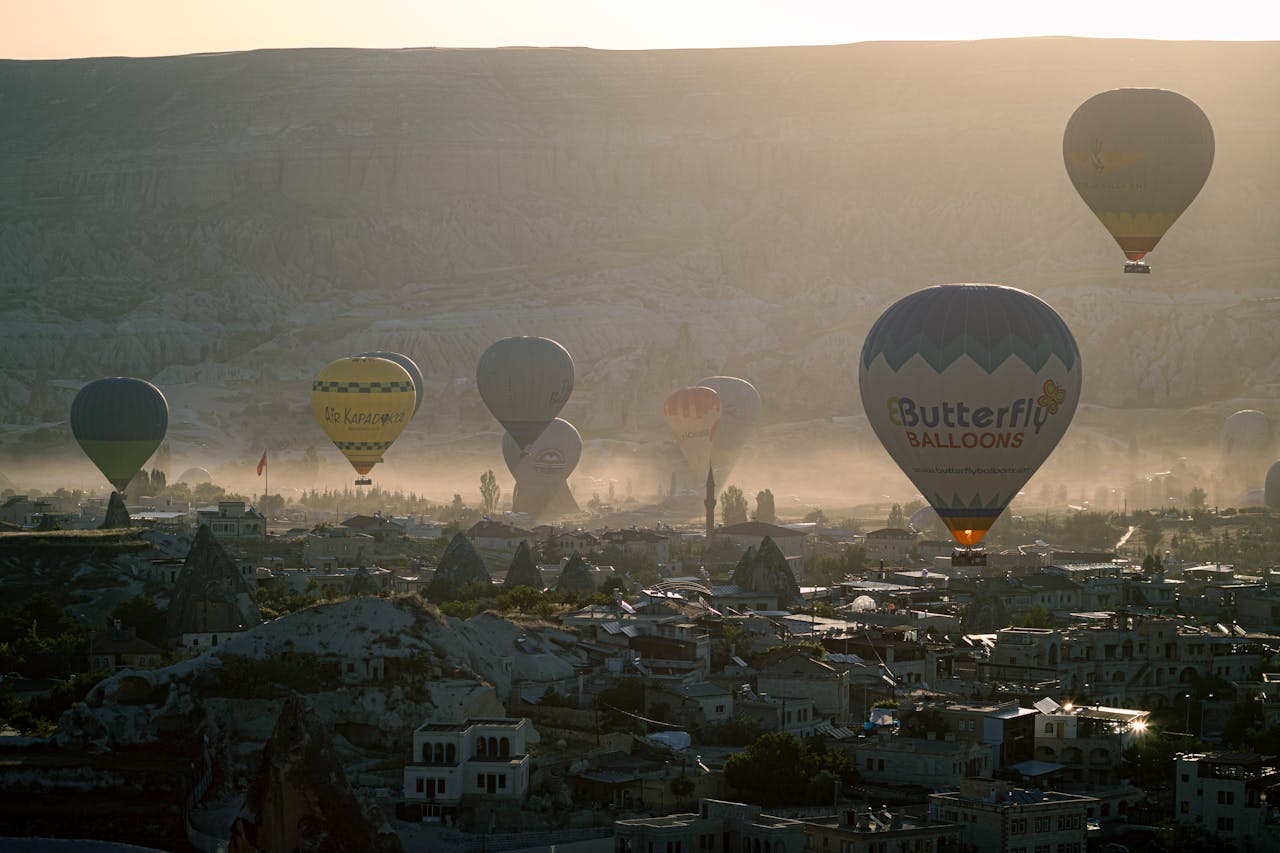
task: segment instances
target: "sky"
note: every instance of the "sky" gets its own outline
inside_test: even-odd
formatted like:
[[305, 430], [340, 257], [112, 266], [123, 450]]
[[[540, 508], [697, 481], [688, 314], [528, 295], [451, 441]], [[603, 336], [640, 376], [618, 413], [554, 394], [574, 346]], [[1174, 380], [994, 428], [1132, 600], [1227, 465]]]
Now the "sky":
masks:
[[1280, 40], [1280, 4], [1269, 0], [1219, 0], [1192, 3], [1181, 0], [1072, 0], [1053, 4], [1031, 0], [679, 0], [291, 0], [0, 0], [4, 23], [0, 30], [0, 58], [37, 59], [94, 56], [149, 56], [271, 48], [321, 47], [414, 47], [581, 46], [619, 50], [819, 44], [888, 40], [961, 40], [1044, 35], [1165, 39]]

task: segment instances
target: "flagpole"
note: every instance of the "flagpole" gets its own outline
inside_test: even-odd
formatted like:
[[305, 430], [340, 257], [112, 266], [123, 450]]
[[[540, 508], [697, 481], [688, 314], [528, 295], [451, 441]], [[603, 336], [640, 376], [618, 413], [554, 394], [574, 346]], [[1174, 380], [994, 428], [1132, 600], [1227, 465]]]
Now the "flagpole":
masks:
[[[264, 498], [270, 494], [269, 489], [269, 461], [264, 467]], [[265, 449], [263, 457], [265, 461], [267, 452]]]

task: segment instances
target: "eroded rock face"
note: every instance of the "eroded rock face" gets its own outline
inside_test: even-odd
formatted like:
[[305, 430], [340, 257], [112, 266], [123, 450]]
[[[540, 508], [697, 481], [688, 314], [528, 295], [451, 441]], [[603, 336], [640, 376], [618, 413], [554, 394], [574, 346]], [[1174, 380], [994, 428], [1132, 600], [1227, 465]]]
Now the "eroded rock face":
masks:
[[232, 558], [213, 536], [207, 525], [202, 525], [193, 541], [174, 589], [166, 616], [166, 631], [171, 639], [178, 638], [184, 633], [203, 633], [207, 632], [230, 633], [245, 630], [261, 623], [261, 617], [252, 590]]
[[527, 586], [540, 591], [543, 586], [541, 573], [534, 562], [528, 543], [522, 540], [518, 546], [504, 582], [504, 586], [509, 589], [519, 586]]
[[333, 748], [333, 735], [305, 697], [295, 693], [285, 700], [273, 732], [264, 749], [259, 772], [255, 774], [244, 807], [232, 827], [230, 849], [236, 853], [273, 853], [279, 851], [336, 851], [394, 853], [403, 849], [395, 833], [375, 827], [356, 800]]
[[758, 550], [749, 548], [740, 559], [731, 577], [731, 583], [751, 592], [776, 594], [780, 605], [801, 600], [798, 583], [785, 557], [770, 537], [765, 536]]
[[576, 550], [562, 569], [556, 585], [556, 592], [561, 593], [573, 593], [589, 595], [595, 591], [590, 567], [581, 555]]
[[109, 529], [128, 528], [133, 525], [122, 495], [114, 490], [109, 499], [108, 505], [103, 522], [99, 525], [99, 529]]
[[429, 596], [436, 601], [444, 601], [449, 599], [468, 583], [491, 584], [491, 578], [482, 559], [465, 533], [458, 532], [450, 541], [440, 559], [439, 565], [429, 588]]

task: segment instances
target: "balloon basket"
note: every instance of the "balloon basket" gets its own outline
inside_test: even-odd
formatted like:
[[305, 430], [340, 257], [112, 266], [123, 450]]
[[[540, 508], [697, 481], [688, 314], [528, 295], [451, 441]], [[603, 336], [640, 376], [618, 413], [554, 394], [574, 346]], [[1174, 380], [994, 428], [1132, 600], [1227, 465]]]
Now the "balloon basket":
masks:
[[1140, 261], [1128, 261], [1124, 267], [1124, 273], [1129, 273], [1150, 274], [1151, 270], [1150, 266], [1144, 262]]
[[354, 485], [361, 486], [368, 486], [372, 485], [372, 480], [369, 478], [359, 478], [354, 481]]
[[987, 565], [987, 555], [984, 549], [978, 548], [958, 548], [952, 551], [951, 563], [953, 567], [973, 567], [971, 566], [984, 567]]

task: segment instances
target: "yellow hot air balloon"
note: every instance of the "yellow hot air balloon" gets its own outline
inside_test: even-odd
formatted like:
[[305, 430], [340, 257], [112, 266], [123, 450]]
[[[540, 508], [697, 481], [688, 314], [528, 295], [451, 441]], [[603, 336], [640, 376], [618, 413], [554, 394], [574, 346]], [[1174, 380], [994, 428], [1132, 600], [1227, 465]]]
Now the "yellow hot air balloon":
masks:
[[416, 395], [413, 379], [403, 366], [387, 359], [374, 357], [351, 357], [337, 360], [323, 369], [314, 379], [311, 396], [314, 415], [328, 436], [362, 477], [355, 481], [355, 485], [368, 485], [372, 482], [366, 476], [404, 429], [415, 409]]
[[1208, 176], [1214, 159], [1214, 134], [1208, 118], [1194, 102], [1175, 92], [1157, 89], [1130, 88], [1102, 92], [1085, 101], [1068, 120], [1063, 139], [1063, 153], [1067, 174], [1084, 201], [1112, 235], [1129, 259], [1124, 272], [1150, 272], [1143, 260], [1197, 195]]

